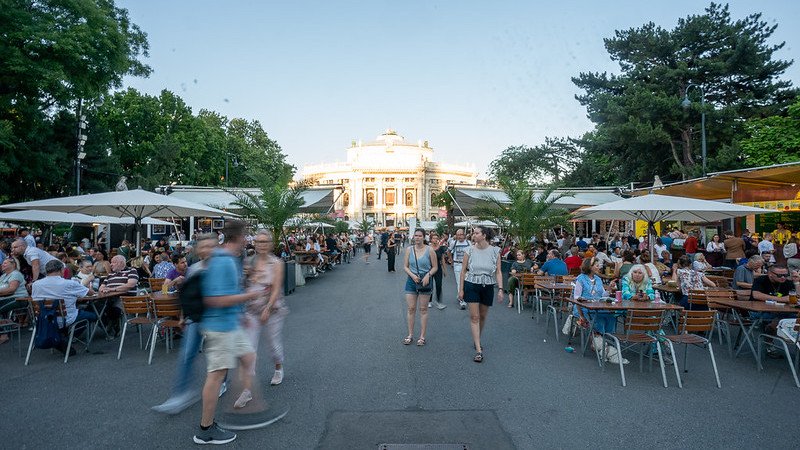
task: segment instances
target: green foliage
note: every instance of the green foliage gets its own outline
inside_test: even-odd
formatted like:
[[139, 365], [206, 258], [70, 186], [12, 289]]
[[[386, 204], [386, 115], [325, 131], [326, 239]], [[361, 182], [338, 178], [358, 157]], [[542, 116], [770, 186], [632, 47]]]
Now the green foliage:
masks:
[[435, 230], [439, 236], [441, 236], [445, 233], [448, 232], [448, 227], [447, 222], [445, 219], [441, 219], [439, 220], [438, 220], [436, 225]]
[[618, 184], [634, 181], [651, 181], [657, 173], [664, 179], [693, 177], [701, 172], [700, 141], [701, 99], [699, 89], [689, 89], [690, 106], [687, 110], [680, 106], [690, 84], [701, 86], [705, 91], [705, 107], [709, 166], [721, 169], [742, 167], [744, 161], [719, 152], [730, 149], [746, 132], [741, 125], [747, 119], [775, 114], [795, 98], [796, 92], [789, 81], [778, 80], [792, 61], [776, 60], [773, 54], [785, 44], [771, 45], [769, 41], [778, 25], [768, 25], [759, 14], [752, 14], [741, 20], [732, 20], [728, 7], [712, 3], [703, 14], [680, 19], [674, 29], [668, 30], [651, 23], [615, 33], [613, 38], [605, 39], [605, 45], [612, 59], [620, 64], [621, 74], [615, 75], [604, 73], [582, 73], [572, 81], [586, 93], [576, 97], [587, 109], [589, 117], [597, 126], [579, 141], [586, 152], [579, 166], [567, 179], [569, 185], [587, 184], [589, 175]]
[[349, 225], [346, 221], [340, 220], [338, 220], [334, 222], [334, 231], [336, 234], [345, 233], [349, 232]]
[[[290, 187], [283, 185], [272, 184], [268, 181], [261, 187], [262, 195], [257, 195], [244, 191], [230, 191], [238, 200], [232, 203], [241, 208], [245, 216], [255, 219], [259, 223], [272, 231], [273, 237], [276, 241], [285, 241], [284, 225], [293, 217], [298, 214], [304, 202], [302, 194], [307, 188], [303, 183]], [[278, 247], [276, 244], [276, 252]]]
[[513, 181], [506, 178], [501, 178], [498, 183], [503, 191], [509, 199], [508, 203], [500, 202], [490, 197], [485, 198], [486, 204], [475, 209], [479, 218], [491, 220], [507, 229], [508, 235], [519, 239], [519, 246], [526, 251], [530, 248], [530, 239], [534, 236], [539, 236], [559, 226], [567, 226], [570, 214], [565, 210], [554, 205], [564, 194], [555, 193], [556, 185], [546, 186], [542, 193], [533, 195], [526, 181]]
[[440, 207], [445, 209], [447, 214], [446, 218], [447, 230], [448, 233], [452, 233], [455, 227], [455, 216], [454, 211], [455, 203], [453, 197], [453, 192], [454, 188], [451, 187], [446, 190], [444, 190], [436, 194], [432, 198], [432, 205]]
[[371, 221], [365, 218], [360, 221], [358, 225], [360, 231], [365, 234], [369, 233], [369, 231], [373, 229], [375, 224]]
[[749, 120], [744, 127], [750, 136], [741, 141], [741, 149], [748, 166], [761, 166], [800, 161], [800, 100], [788, 107], [785, 115], [779, 115], [758, 119]]
[[501, 153], [499, 157], [490, 163], [488, 174], [494, 179], [506, 178], [514, 180], [524, 180], [531, 184], [544, 184], [548, 182], [559, 182], [565, 174], [569, 173], [578, 162], [579, 152], [574, 140], [566, 138], [555, 138], [547, 137], [544, 144], [532, 147], [522, 146], [509, 147]]
[[41, 1], [5, 0], [0, 7], [0, 62], [0, 155], [0, 190], [3, 202], [66, 194], [74, 173], [74, 156], [76, 149], [77, 121], [74, 117], [78, 99], [95, 99], [110, 89], [120, 87], [124, 75], [147, 76], [151, 69], [139, 61], [139, 57], [146, 57], [148, 49], [146, 34], [131, 22], [125, 9], [117, 8], [111, 0]]

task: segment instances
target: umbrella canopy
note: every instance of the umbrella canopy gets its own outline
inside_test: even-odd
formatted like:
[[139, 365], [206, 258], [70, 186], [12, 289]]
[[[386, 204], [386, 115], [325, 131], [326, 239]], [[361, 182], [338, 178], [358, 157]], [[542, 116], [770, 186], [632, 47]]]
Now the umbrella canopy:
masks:
[[756, 214], [772, 213], [776, 211], [727, 203], [689, 198], [668, 196], [652, 194], [630, 198], [581, 209], [574, 213], [574, 218], [585, 220], [642, 220], [650, 222], [669, 220], [699, 222], [710, 222]]
[[302, 225], [303, 228], [330, 228], [334, 228], [334, 225], [322, 222], [309, 222]]
[[162, 195], [140, 189], [117, 191], [49, 199], [4, 205], [0, 206], [0, 209], [31, 209], [97, 215], [103, 215], [120, 218], [128, 217], [133, 219], [137, 235], [136, 239], [137, 254], [140, 254], [140, 231], [138, 227], [146, 217], [228, 216], [237, 216], [231, 213], [204, 205], [184, 200], [170, 196]]
[[478, 220], [474, 221], [463, 221], [453, 224], [457, 227], [480, 227], [495, 228], [499, 228], [498, 224], [490, 220]]
[[6, 212], [0, 214], [0, 220], [11, 222], [31, 222], [54, 223], [76, 223], [85, 224], [99, 222], [95, 217], [83, 214], [75, 213], [68, 213], [52, 211], [30, 210]]

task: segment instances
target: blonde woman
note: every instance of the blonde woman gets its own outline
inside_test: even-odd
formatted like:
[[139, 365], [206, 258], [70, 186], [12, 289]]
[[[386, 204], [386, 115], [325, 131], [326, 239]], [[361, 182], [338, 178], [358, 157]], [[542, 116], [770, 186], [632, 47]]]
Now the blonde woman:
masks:
[[650, 301], [655, 299], [655, 295], [651, 280], [646, 274], [646, 268], [641, 264], [635, 264], [630, 270], [626, 276], [622, 278], [621, 286], [622, 296], [623, 300], [640, 301]]

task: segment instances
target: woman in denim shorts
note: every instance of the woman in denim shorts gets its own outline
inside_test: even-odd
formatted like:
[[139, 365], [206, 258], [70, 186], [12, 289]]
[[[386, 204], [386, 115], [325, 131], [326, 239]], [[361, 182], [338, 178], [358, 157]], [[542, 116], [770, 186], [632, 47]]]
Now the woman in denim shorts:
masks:
[[504, 293], [502, 283], [500, 248], [489, 244], [494, 235], [491, 229], [478, 226], [474, 230], [472, 236], [473, 245], [464, 250], [462, 268], [459, 281], [459, 298], [467, 303], [470, 314], [470, 327], [476, 353], [473, 360], [478, 363], [482, 362], [483, 356], [480, 338], [488, 312], [488, 308], [493, 305], [495, 294], [495, 287], [499, 288], [496, 295], [499, 302], [504, 302]]
[[404, 338], [403, 345], [409, 345], [413, 340], [413, 332], [417, 307], [419, 307], [421, 327], [420, 336], [417, 342], [418, 347], [426, 344], [425, 336], [426, 332], [428, 315], [428, 303], [431, 297], [433, 284], [432, 279], [433, 274], [437, 272], [438, 268], [436, 255], [433, 249], [425, 244], [425, 232], [421, 228], [414, 231], [414, 244], [406, 249], [404, 257], [404, 269], [408, 276], [404, 289], [407, 305], [407, 317], [408, 335]]

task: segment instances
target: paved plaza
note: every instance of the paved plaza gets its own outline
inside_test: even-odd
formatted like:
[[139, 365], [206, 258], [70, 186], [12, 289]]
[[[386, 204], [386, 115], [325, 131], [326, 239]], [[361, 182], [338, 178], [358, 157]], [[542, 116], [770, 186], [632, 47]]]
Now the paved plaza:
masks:
[[[267, 400], [291, 407], [286, 418], [268, 428], [241, 432], [230, 448], [310, 449], [376, 449], [380, 443], [468, 443], [472, 449], [539, 448], [775, 448], [788, 445], [796, 428], [798, 389], [794, 387], [784, 360], [766, 360], [764, 372], [759, 373], [750, 354], [732, 360], [722, 346], [715, 347], [723, 389], [716, 388], [707, 354], [691, 349], [683, 389], [679, 389], [672, 373], [668, 373], [669, 388], [663, 388], [659, 371], [638, 373], [638, 360], [627, 366], [627, 388], [622, 387], [615, 365], [602, 372], [593, 358], [564, 352], [565, 341], [555, 342], [552, 329], [545, 333], [544, 320], [532, 320], [528, 309], [520, 315], [500, 304], [491, 309], [484, 336], [485, 361], [475, 364], [466, 311], [457, 309], [452, 271], [445, 279], [449, 307], [443, 311], [431, 310], [427, 346], [403, 346], [405, 303], [402, 296], [405, 273], [387, 273], [385, 260], [374, 260], [367, 266], [362, 258], [313, 279], [287, 298], [291, 311], [285, 326], [286, 376], [282, 386], [268, 387], [272, 372], [263, 368], [268, 359], [262, 346], [258, 375]], [[167, 398], [174, 373], [176, 352], [165, 354], [163, 346], [158, 347], [151, 366], [132, 333], [120, 361], [116, 360], [117, 341], [96, 340], [92, 354], [79, 353], [66, 364], [46, 350], [35, 350], [27, 368], [8, 343], [0, 347], [0, 376], [3, 380], [2, 448], [189, 448], [201, 414], [199, 404], [176, 416], [163, 416], [149, 409]], [[204, 363], [202, 357], [197, 366], [199, 389]]]

